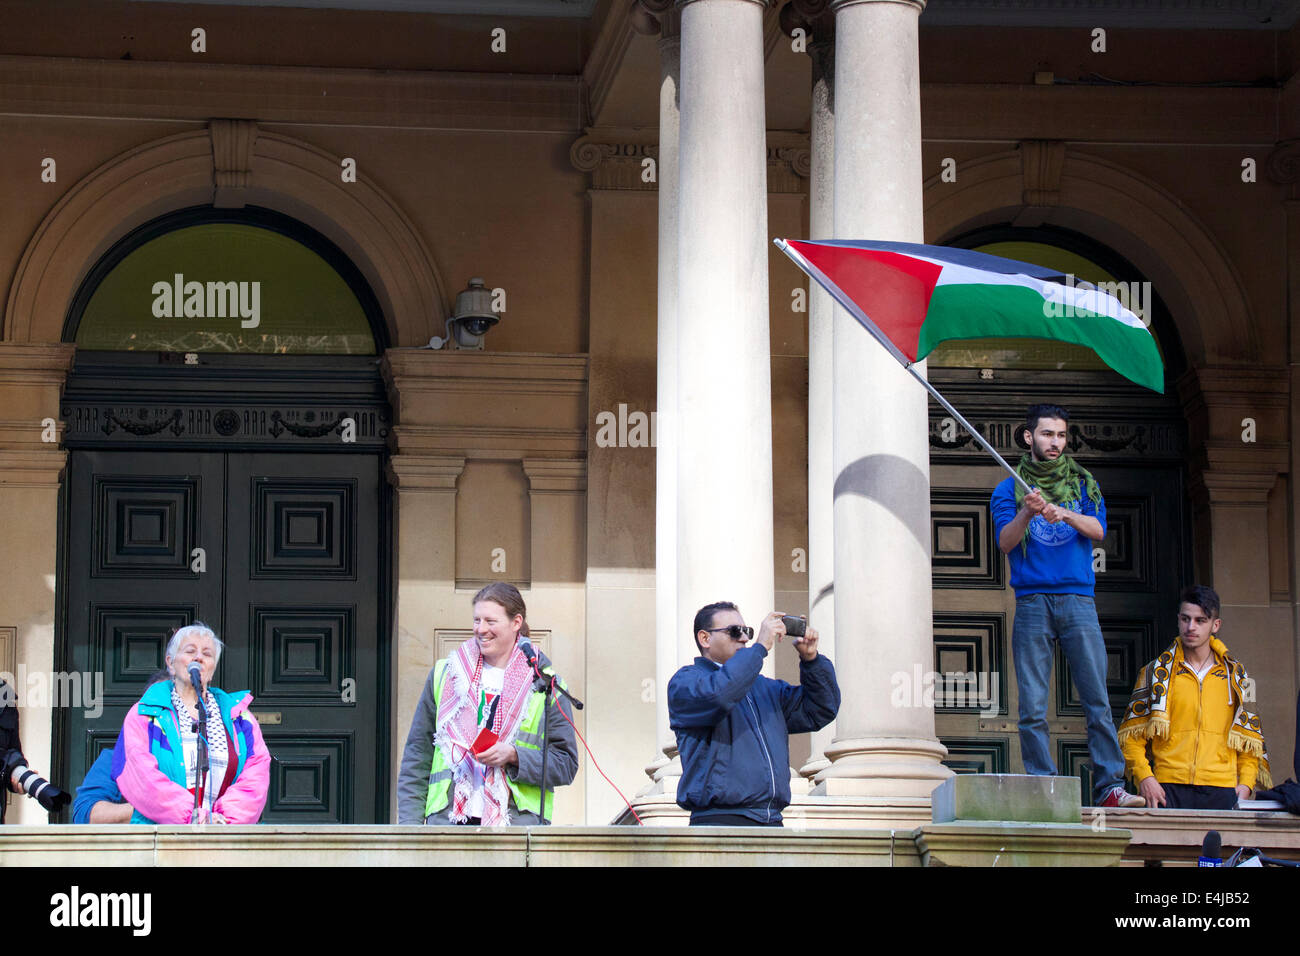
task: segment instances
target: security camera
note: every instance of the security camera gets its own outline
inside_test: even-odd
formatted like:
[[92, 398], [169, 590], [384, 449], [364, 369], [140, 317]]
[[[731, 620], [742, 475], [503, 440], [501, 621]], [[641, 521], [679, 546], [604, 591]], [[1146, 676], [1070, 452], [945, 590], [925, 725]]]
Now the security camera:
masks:
[[469, 286], [458, 294], [453, 314], [446, 322], [444, 337], [435, 337], [430, 340], [430, 347], [436, 349], [442, 348], [454, 338], [458, 349], [482, 349], [484, 336], [500, 319], [500, 314], [492, 309], [492, 291], [486, 288], [482, 278], [474, 277], [469, 280]]

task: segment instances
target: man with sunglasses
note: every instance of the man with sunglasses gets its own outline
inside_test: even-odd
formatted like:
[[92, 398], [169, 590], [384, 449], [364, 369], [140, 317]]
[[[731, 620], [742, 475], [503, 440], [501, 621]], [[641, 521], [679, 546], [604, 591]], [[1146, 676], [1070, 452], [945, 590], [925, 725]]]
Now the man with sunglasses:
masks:
[[795, 645], [800, 658], [800, 686], [761, 676], [760, 671], [768, 652], [787, 634], [781, 612], [772, 612], [762, 621], [756, 642], [734, 603], [721, 602], [703, 607], [694, 618], [694, 638], [702, 656], [676, 673], [667, 687], [670, 724], [676, 735], [683, 771], [677, 790], [677, 803], [691, 813], [690, 825], [781, 826], [781, 811], [790, 803], [788, 734], [817, 731], [835, 719], [840, 703], [840, 693], [831, 661], [817, 652], [818, 632], [809, 626]]

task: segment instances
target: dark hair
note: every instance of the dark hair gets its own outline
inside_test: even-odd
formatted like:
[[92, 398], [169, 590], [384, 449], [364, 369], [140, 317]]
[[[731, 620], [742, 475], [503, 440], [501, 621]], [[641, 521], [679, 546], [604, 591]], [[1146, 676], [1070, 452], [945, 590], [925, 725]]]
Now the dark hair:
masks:
[[1179, 600], [1181, 604], [1192, 604], [1200, 607], [1211, 620], [1218, 618], [1221, 606], [1219, 595], [1211, 588], [1201, 585], [1193, 585], [1181, 590]]
[[734, 602], [722, 601], [707, 605], [699, 610], [695, 616], [694, 621], [693, 637], [699, 650], [703, 653], [703, 647], [699, 644], [698, 633], [702, 630], [706, 630], [712, 626], [716, 612], [725, 610], [738, 611], [738, 606]]
[[1029, 407], [1027, 412], [1025, 428], [1032, 434], [1036, 431], [1037, 426], [1041, 418], [1061, 419], [1068, 424], [1069, 420], [1069, 412], [1059, 405], [1051, 404], [1036, 404]]
[[510, 620], [516, 615], [522, 616], [524, 621], [519, 634], [527, 638], [530, 634], [526, 618], [526, 606], [519, 591], [514, 585], [504, 582], [492, 582], [479, 590], [474, 596], [472, 603], [476, 604], [482, 601], [489, 601], [499, 604], [506, 612]]

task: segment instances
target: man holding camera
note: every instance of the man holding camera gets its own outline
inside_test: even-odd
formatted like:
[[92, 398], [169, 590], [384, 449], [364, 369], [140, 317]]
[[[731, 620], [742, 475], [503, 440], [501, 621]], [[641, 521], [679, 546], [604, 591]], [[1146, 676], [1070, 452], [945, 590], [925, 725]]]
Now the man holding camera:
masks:
[[19, 733], [19, 722], [16, 691], [0, 679], [0, 824], [4, 824], [7, 790], [20, 794], [24, 793], [37, 800], [47, 812], [58, 812], [71, 801], [71, 796], [53, 785], [30, 769], [23, 754]]
[[669, 723], [676, 735], [683, 772], [677, 791], [677, 803], [691, 813], [690, 825], [781, 826], [781, 811], [790, 803], [788, 734], [817, 731], [835, 719], [841, 701], [832, 663], [817, 651], [818, 632], [808, 626], [802, 637], [791, 634], [800, 658], [800, 686], [761, 676], [762, 663], [775, 644], [787, 635], [787, 627], [804, 628], [805, 622], [774, 611], [762, 620], [756, 642], [734, 602], [720, 602], [703, 607], [695, 616], [693, 636], [702, 655], [673, 675], [668, 687]]

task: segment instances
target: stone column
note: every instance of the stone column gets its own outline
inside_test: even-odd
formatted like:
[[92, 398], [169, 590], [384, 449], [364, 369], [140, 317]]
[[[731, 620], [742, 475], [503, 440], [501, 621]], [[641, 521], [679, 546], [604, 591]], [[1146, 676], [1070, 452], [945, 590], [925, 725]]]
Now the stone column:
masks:
[[[952, 773], [939, 762], [947, 753], [936, 738], [933, 706], [899, 707], [891, 703], [891, 674], [933, 667], [927, 397], [923, 389], [841, 308], [833, 318], [834, 368], [834, 578], [842, 584], [835, 596], [836, 663], [844, 696], [834, 740], [825, 752], [832, 764], [817, 775], [816, 795], [856, 797], [897, 806], [924, 807], [935, 787]], [[835, 0], [835, 155], [834, 230], [837, 237], [923, 242], [921, 149], [917, 33], [921, 1]]]
[[[808, 398], [808, 601], [810, 625], [819, 632], [819, 650], [835, 662], [834, 580], [833, 459], [832, 424], [833, 408], [833, 353], [832, 320], [835, 302], [819, 285], [809, 281]], [[829, 0], [797, 0], [782, 11], [792, 13], [790, 27], [801, 27], [811, 38], [807, 50], [812, 62], [811, 161], [809, 196], [809, 238], [831, 238], [834, 234], [834, 42], [833, 17], [829, 15]], [[835, 723], [812, 735], [809, 760], [798, 772], [810, 778], [830, 765], [823, 752], [835, 735]]]
[[[8, 655], [0, 656], [0, 670], [20, 667], [32, 674], [53, 674], [57, 666], [55, 582], [59, 572], [59, 495], [67, 454], [62, 445], [65, 428], [59, 401], [75, 350], [72, 344], [6, 343], [0, 347], [0, 499], [0, 527], [5, 528], [6, 561], [4, 586], [0, 590], [0, 627], [11, 628], [4, 642]], [[16, 686], [24, 751], [33, 769], [53, 778], [55, 744], [54, 711], [47, 702], [33, 702], [25, 687]], [[29, 825], [49, 822], [47, 815], [35, 801], [10, 795], [8, 823]]]
[[765, 119], [763, 41], [765, 0], [681, 0], [678, 241], [677, 444], [677, 620], [688, 623], [701, 605], [720, 600], [736, 601], [749, 622], [757, 623], [772, 608], [774, 584]]
[[[661, 783], [676, 754], [675, 736], [669, 726], [666, 687], [676, 669], [693, 658], [694, 648], [689, 636], [689, 625], [680, 619], [677, 598], [677, 391], [678, 173], [680, 41], [679, 16], [671, 0], [642, 0], [642, 5], [654, 14], [659, 33], [660, 77], [658, 166], [657, 389], [655, 576], [656, 691], [655, 696], [657, 749], [645, 772]], [[658, 790], [673, 791], [671, 778]]]

